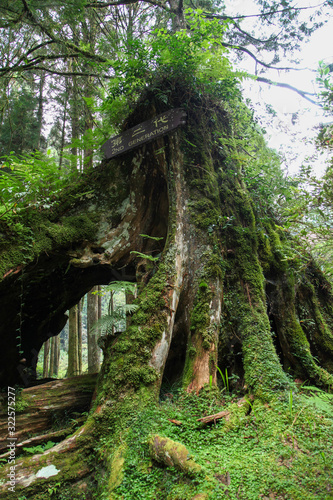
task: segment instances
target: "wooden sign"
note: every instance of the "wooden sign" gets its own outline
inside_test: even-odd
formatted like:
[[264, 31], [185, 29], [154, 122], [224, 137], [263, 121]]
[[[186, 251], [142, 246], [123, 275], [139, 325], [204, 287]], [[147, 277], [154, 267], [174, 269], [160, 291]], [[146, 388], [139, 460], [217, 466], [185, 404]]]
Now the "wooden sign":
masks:
[[165, 134], [181, 125], [186, 123], [186, 115], [185, 111], [179, 108], [177, 108], [161, 114], [130, 129], [121, 134], [111, 138], [102, 145], [106, 158], [109, 159], [121, 154]]

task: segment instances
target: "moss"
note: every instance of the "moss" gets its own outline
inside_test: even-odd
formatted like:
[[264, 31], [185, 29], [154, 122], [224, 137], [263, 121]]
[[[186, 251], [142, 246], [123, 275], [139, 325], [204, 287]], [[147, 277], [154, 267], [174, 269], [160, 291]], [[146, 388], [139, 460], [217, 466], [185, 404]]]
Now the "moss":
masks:
[[209, 230], [214, 226], [218, 226], [220, 219], [220, 212], [218, 208], [214, 203], [206, 198], [205, 198], [195, 202], [190, 202], [189, 207], [189, 211], [191, 215], [192, 221], [195, 226], [201, 229]]
[[262, 268], [265, 273], [270, 270], [273, 263], [273, 256], [271, 243], [268, 235], [262, 228], [258, 228], [257, 232], [258, 244], [258, 250], [260, 262]]
[[333, 376], [317, 364], [312, 354], [309, 342], [296, 314], [295, 283], [293, 274], [290, 272], [280, 279], [276, 288], [275, 297], [278, 316], [276, 320], [276, 325], [279, 336], [286, 340], [288, 352], [285, 353], [286, 356], [291, 355], [295, 357], [304, 377], [310, 379], [320, 385], [326, 387], [333, 384]]
[[58, 247], [67, 247], [75, 242], [86, 239], [93, 239], [97, 231], [96, 216], [83, 215], [63, 217], [59, 222], [54, 223], [47, 219], [46, 213], [43, 217], [37, 213], [35, 218], [30, 217], [31, 228], [29, 228], [29, 237], [26, 236], [25, 231], [16, 238], [15, 244], [11, 244], [9, 248], [6, 247], [1, 256], [0, 273], [5, 274], [5, 272], [22, 263], [22, 252], [24, 255], [24, 264], [31, 261], [43, 253], [47, 253]]
[[190, 329], [193, 331], [200, 330], [202, 333], [209, 326], [210, 322], [209, 310], [210, 310], [209, 306], [212, 296], [211, 288], [207, 286], [203, 287], [199, 287], [195, 300], [191, 316], [190, 325]]
[[225, 423], [222, 429], [223, 434], [231, 431], [235, 429], [240, 426], [242, 426], [244, 418], [248, 413], [250, 409], [250, 400], [246, 398], [242, 399], [229, 405], [228, 410], [229, 414], [228, 415]]
[[[272, 390], [278, 390], [289, 386], [289, 381], [283, 371], [272, 340], [270, 324], [266, 311], [266, 302], [262, 292], [262, 277], [257, 278], [257, 282], [252, 282], [250, 286], [242, 281], [243, 276], [240, 271], [236, 260], [232, 271], [226, 274], [223, 310], [223, 320], [222, 327], [223, 337], [234, 339], [232, 343], [241, 342], [243, 368], [245, 372], [245, 384], [257, 394], [266, 395]], [[229, 341], [225, 341], [225, 345], [229, 347]], [[251, 265], [250, 259], [247, 265]]]
[[175, 467], [181, 471], [192, 477], [201, 472], [201, 466], [197, 464], [190, 455], [188, 450], [182, 443], [176, 442], [168, 438], [162, 437], [158, 435], [152, 435], [148, 442], [150, 454], [152, 459], [168, 467]]
[[134, 366], [130, 367], [130, 363], [127, 368], [125, 377], [126, 383], [130, 384], [135, 389], [139, 388], [141, 384], [148, 385], [152, 384], [157, 380], [159, 375], [153, 367], [145, 365], [139, 366]]
[[62, 218], [59, 223], [52, 223], [50, 222], [40, 225], [39, 230], [43, 231], [58, 245], [65, 246], [82, 239], [93, 239], [96, 232], [96, 223], [87, 215], [79, 215], [77, 216], [71, 216], [66, 218]]
[[[111, 493], [120, 485], [123, 479], [123, 469], [127, 448], [126, 444], [122, 444], [114, 451], [112, 459], [110, 465], [110, 474], [108, 482], [108, 491]], [[112, 499], [112, 494], [111, 497]]]
[[187, 348], [186, 356], [182, 380], [182, 385], [185, 389], [189, 386], [193, 379], [194, 375], [194, 368], [196, 357], [201, 353], [193, 346], [192, 341], [192, 339], [190, 344]]
[[214, 279], [218, 278], [222, 281], [223, 280], [226, 268], [226, 263], [223, 259], [220, 253], [220, 251], [215, 251], [209, 255], [208, 260], [205, 264], [205, 276], [208, 278]]
[[[333, 335], [329, 326], [326, 321], [325, 314], [321, 312], [320, 304], [317, 297], [313, 284], [306, 279], [303, 279], [302, 283], [297, 293], [296, 300], [298, 314], [302, 328], [305, 332], [308, 340], [315, 350], [316, 352], [321, 353], [321, 360], [324, 365], [326, 364], [326, 356], [329, 360], [333, 354]], [[328, 365], [332, 371], [333, 363], [328, 362]]]
[[131, 342], [128, 340], [124, 339], [115, 343], [112, 348], [113, 351], [115, 352], [124, 353], [131, 349]]

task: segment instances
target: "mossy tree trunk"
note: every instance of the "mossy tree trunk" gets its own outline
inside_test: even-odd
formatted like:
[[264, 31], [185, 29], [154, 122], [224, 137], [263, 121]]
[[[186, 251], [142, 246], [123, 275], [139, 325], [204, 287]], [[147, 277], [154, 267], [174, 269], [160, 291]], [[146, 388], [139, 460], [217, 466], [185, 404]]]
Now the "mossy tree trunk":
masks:
[[[217, 137], [232, 134], [231, 119], [221, 104], [199, 95], [192, 89], [167, 84], [162, 88], [169, 101], [169, 108], [184, 106], [188, 115], [185, 127], [101, 166], [89, 180], [89, 189], [96, 189], [95, 197], [80, 203], [72, 210], [96, 213], [97, 232], [70, 251], [70, 265], [73, 273], [66, 284], [70, 288], [76, 270], [83, 296], [91, 282], [103, 283], [105, 279], [135, 279], [138, 287], [137, 308], [121, 335], [105, 337], [103, 348], [104, 358], [98, 381], [94, 407], [85, 425], [74, 435], [48, 454], [43, 463], [54, 463], [62, 472], [53, 480], [71, 484], [73, 494], [78, 494], [84, 488], [88, 499], [93, 491], [102, 498], [120, 498], [116, 492], [126, 474], [126, 463], [132, 452], [127, 445], [134, 417], [151, 404], [157, 403], [163, 378], [173, 382], [179, 380], [187, 391], [200, 391], [206, 384], [215, 385], [217, 367], [239, 377], [241, 387], [263, 397], [272, 392], [289, 388], [292, 380], [287, 374], [308, 379], [325, 387], [333, 382], [331, 373], [333, 350], [333, 294], [328, 284], [309, 256], [305, 267], [285, 258], [285, 248], [291, 249], [293, 244], [289, 235], [256, 208], [242, 179], [242, 166], [235, 159], [232, 147], [221, 150]], [[168, 106], [153, 93], [149, 91], [125, 124], [129, 128], [165, 111]], [[18, 488], [31, 480], [24, 494], [29, 498], [34, 494], [36, 463], [25, 462], [24, 472], [18, 474]], [[73, 465], [68, 475], [68, 465], [63, 468], [64, 456], [69, 456]], [[140, 437], [143, 447], [147, 445], [147, 436]], [[309, 331], [310, 317], [317, 327]], [[76, 464], [79, 459], [81, 468], [76, 476]], [[94, 466], [88, 459], [94, 455]], [[110, 211], [110, 200], [115, 204]]]

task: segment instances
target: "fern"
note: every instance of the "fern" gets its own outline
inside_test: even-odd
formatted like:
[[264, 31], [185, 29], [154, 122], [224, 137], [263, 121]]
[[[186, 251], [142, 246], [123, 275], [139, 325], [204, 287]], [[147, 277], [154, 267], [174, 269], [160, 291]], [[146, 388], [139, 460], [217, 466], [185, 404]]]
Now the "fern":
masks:
[[136, 254], [138, 256], [143, 258], [154, 262], [159, 260], [159, 257], [153, 257], [149, 255], [141, 253], [142, 252], [134, 251], [129, 252], [132, 254]]
[[121, 292], [126, 293], [132, 293], [134, 296], [136, 289], [136, 283], [125, 281], [114, 281], [105, 286], [103, 286], [103, 290], [91, 292], [95, 294], [102, 296], [106, 295], [106, 293], [110, 292], [117, 293]]
[[23, 449], [26, 453], [35, 454], [43, 453], [47, 450], [51, 448], [55, 445], [55, 443], [51, 441], [49, 441], [45, 444], [29, 447], [23, 447]]
[[113, 332], [112, 327], [120, 322], [125, 320], [126, 316], [132, 314], [137, 310], [138, 306], [135, 304], [127, 304], [118, 307], [111, 313], [103, 316], [93, 325], [92, 330], [96, 332], [99, 331], [105, 335], [111, 335]]
[[303, 395], [307, 403], [313, 406], [318, 410], [326, 413], [333, 418], [333, 394], [330, 394], [314, 386], [304, 386], [303, 384], [302, 389], [308, 391], [309, 391], [309, 395]]
[[141, 237], [149, 239], [156, 241], [158, 241], [163, 240], [163, 237], [155, 237], [144, 234], [140, 234]]

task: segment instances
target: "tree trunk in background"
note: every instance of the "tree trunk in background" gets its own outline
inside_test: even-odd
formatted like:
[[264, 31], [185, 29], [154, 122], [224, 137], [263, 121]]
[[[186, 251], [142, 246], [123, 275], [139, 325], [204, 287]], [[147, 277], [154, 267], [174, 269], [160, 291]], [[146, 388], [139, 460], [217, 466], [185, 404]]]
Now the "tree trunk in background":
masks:
[[[88, 10], [87, 17], [82, 24], [82, 29], [83, 43], [88, 44], [91, 51], [94, 51], [96, 43], [96, 34], [97, 24], [94, 11], [92, 10]], [[82, 133], [84, 134], [93, 129], [94, 121], [91, 107], [84, 100], [83, 107], [84, 120]], [[83, 154], [83, 170], [90, 169], [93, 165], [93, 145], [88, 143], [85, 148]], [[86, 99], [91, 100], [95, 93], [94, 90], [94, 77], [88, 76], [84, 79], [84, 87], [83, 91]], [[86, 66], [86, 70], [89, 71], [90, 66]], [[89, 136], [86, 135], [86, 141]]]
[[[85, 101], [84, 104], [84, 127], [83, 134], [93, 129], [93, 118], [92, 111]], [[84, 150], [83, 155], [83, 169], [85, 170], [93, 167], [93, 150], [92, 145], [87, 145]], [[86, 98], [91, 98], [94, 85], [94, 79], [90, 77], [86, 78], [84, 93]]]
[[[113, 316], [114, 312], [114, 291], [111, 290], [110, 292], [109, 305], [108, 307], [109, 311], [109, 315], [112, 316]], [[111, 329], [111, 332], [113, 336], [115, 333], [115, 325], [113, 322]]]
[[44, 350], [43, 369], [43, 378], [47, 378], [49, 375], [49, 359], [50, 343], [50, 339], [44, 343]]
[[54, 371], [54, 365], [55, 347], [55, 341], [54, 343], [55, 337], [52, 337], [50, 340], [50, 353], [49, 372], [49, 377], [53, 377]]
[[97, 343], [98, 337], [98, 331], [94, 328], [94, 325], [98, 319], [98, 295], [91, 292], [97, 291], [97, 287], [94, 287], [87, 295], [87, 336], [88, 358], [88, 373], [95, 373], [99, 371], [100, 367], [100, 349]]
[[59, 170], [61, 170], [63, 161], [63, 155], [65, 144], [66, 131], [67, 115], [68, 95], [69, 90], [68, 81], [66, 78], [66, 85], [65, 100], [63, 110], [62, 124], [61, 133], [60, 152], [59, 155]]
[[38, 129], [38, 141], [36, 146], [37, 150], [39, 150], [41, 146], [42, 129], [43, 125], [43, 106], [44, 100], [43, 93], [45, 82], [45, 72], [41, 71], [40, 75], [39, 88], [38, 107], [37, 111]]
[[98, 318], [99, 320], [102, 316], [102, 297], [101, 292], [102, 288], [99, 284], [97, 288], [97, 289], [99, 293], [98, 296]]
[[84, 296], [79, 302], [77, 305], [78, 309], [78, 375], [82, 374], [82, 312], [84, 301]]
[[[72, 156], [71, 161], [71, 166], [74, 171], [77, 171], [78, 167], [79, 151], [77, 144], [74, 142], [79, 138], [80, 132], [80, 127], [79, 104], [79, 94], [77, 77], [74, 75], [71, 80], [70, 99], [70, 112], [71, 134], [71, 140], [75, 144], [72, 144], [71, 151]], [[70, 66], [74, 72], [77, 64], [74, 58]]]
[[76, 305], [69, 310], [69, 325], [68, 348], [68, 364], [67, 377], [77, 376], [79, 372], [78, 351], [78, 306]]
[[58, 375], [59, 366], [60, 352], [60, 339], [59, 335], [58, 335], [51, 338], [50, 363], [49, 376], [52, 377], [57, 377]]

